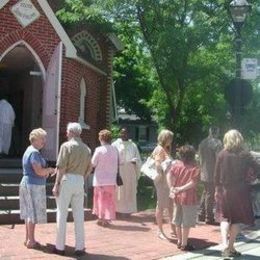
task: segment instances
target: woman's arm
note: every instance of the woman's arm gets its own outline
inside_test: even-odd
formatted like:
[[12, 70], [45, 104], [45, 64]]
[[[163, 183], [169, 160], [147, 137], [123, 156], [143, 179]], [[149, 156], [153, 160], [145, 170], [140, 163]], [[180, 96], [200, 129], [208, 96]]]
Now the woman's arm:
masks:
[[184, 185], [183, 186], [175, 187], [173, 192], [175, 193], [179, 193], [187, 190], [193, 188], [196, 184], [197, 183], [193, 180], [190, 181]]
[[48, 174], [53, 174], [54, 172], [54, 168], [49, 167], [47, 168], [43, 168], [40, 163], [38, 163], [34, 162], [33, 164], [32, 162], [32, 167], [35, 173], [39, 176], [43, 177], [47, 177], [50, 175]]

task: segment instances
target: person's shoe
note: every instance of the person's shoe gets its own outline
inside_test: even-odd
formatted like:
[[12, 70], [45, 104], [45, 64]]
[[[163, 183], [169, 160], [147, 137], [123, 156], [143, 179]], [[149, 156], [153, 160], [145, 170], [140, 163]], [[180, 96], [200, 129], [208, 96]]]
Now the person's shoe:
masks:
[[77, 250], [73, 253], [78, 257], [80, 257], [86, 255], [86, 251], [84, 250]]
[[205, 221], [205, 216], [201, 215], [198, 215], [198, 221], [203, 222]]
[[65, 255], [65, 250], [59, 250], [55, 247], [54, 247], [52, 252], [55, 254], [63, 256]]
[[215, 225], [215, 226], [220, 224], [218, 223], [213, 219], [214, 220], [208, 219], [206, 219], [205, 222], [205, 224], [210, 225]]
[[187, 246], [182, 246], [181, 245], [180, 250], [185, 251], [194, 251], [195, 249], [196, 248], [192, 245], [190, 244], [185, 245]]

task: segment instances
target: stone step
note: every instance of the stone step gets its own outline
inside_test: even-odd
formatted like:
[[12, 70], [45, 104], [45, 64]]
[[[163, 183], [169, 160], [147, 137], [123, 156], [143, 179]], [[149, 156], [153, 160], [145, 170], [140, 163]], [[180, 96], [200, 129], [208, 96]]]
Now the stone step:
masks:
[[[0, 196], [0, 210], [14, 210], [19, 209], [19, 196]], [[50, 209], [54, 209], [56, 208], [56, 204], [55, 197], [53, 196], [47, 196], [47, 208]]]
[[[1, 183], [0, 186], [0, 196], [19, 196], [19, 183], [14, 184], [6, 183]], [[48, 195], [52, 195], [52, 189], [54, 184], [52, 183], [47, 183], [46, 186], [46, 194]]]
[[18, 168], [12, 168], [14, 169], [8, 168], [0, 168], [0, 183], [6, 183], [13, 184], [20, 183], [21, 180], [23, 175], [22, 174], [22, 169]]
[[1, 158], [0, 161], [0, 168], [21, 168], [22, 166], [22, 159], [20, 158], [11, 159], [9, 158]]
[[[20, 211], [18, 210], [0, 210], [0, 225], [3, 224], [15, 224], [24, 223], [24, 221], [20, 219]], [[47, 218], [48, 222], [56, 222], [56, 209], [47, 209]], [[95, 218], [95, 216], [91, 214], [91, 209], [84, 209], [84, 213], [85, 217], [84, 216], [85, 221], [92, 220], [96, 219]], [[68, 221], [70, 222], [73, 221], [72, 211], [73, 210], [69, 209], [68, 217]]]

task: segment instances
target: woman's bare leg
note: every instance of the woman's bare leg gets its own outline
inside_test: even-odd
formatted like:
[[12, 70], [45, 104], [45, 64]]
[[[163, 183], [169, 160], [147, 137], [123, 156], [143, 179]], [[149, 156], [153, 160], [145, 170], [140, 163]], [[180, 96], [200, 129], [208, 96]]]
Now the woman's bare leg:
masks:
[[229, 229], [229, 225], [228, 221], [221, 221], [220, 226], [221, 234], [223, 249], [227, 248], [228, 246], [228, 239]]
[[185, 247], [188, 243], [188, 239], [190, 228], [182, 228], [182, 247]]
[[27, 224], [28, 230], [28, 234], [27, 247], [33, 246], [34, 245], [36, 241], [35, 240], [35, 224], [30, 221], [28, 221]]
[[234, 248], [234, 244], [237, 236], [240, 231], [240, 225], [238, 224], [231, 224], [230, 229], [230, 235], [228, 245], [228, 249], [229, 251], [233, 251], [235, 250]]

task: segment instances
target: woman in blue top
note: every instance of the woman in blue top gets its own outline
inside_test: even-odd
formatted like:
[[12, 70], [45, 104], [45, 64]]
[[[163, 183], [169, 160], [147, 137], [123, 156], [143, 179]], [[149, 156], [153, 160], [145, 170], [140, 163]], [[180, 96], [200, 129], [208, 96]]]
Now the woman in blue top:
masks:
[[26, 150], [23, 156], [22, 162], [23, 170], [23, 177], [20, 184], [19, 194], [20, 200], [20, 218], [25, 220], [26, 234], [25, 242], [24, 243], [27, 248], [34, 248], [40, 245], [35, 241], [35, 225], [38, 223], [47, 223], [46, 202], [46, 179], [49, 175], [54, 173], [55, 168], [46, 168], [46, 162], [42, 155], [41, 155], [40, 151], [44, 146], [46, 142], [46, 138], [47, 134], [45, 130], [39, 128], [31, 131], [29, 138], [31, 144]]

